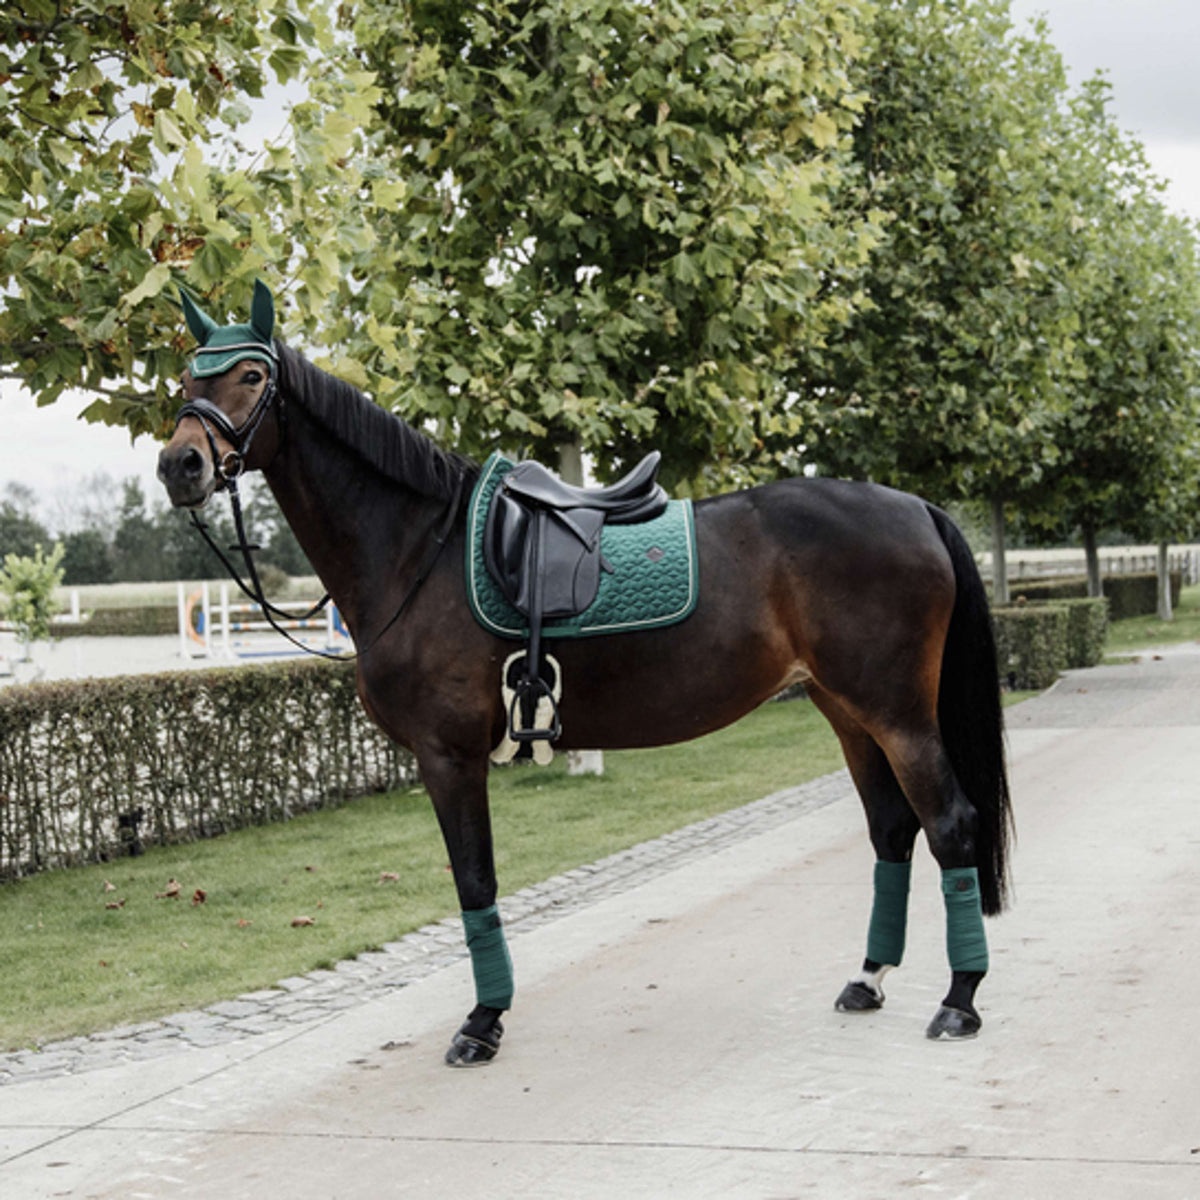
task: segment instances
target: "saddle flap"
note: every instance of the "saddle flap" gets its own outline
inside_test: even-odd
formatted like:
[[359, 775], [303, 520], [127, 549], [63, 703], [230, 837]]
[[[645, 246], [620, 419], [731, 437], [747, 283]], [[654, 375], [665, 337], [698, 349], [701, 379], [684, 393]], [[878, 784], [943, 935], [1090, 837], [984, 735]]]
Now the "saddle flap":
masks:
[[534, 596], [540, 578], [541, 595], [540, 616], [547, 619], [576, 615], [584, 611], [594, 600], [599, 587], [601, 567], [600, 536], [605, 514], [587, 509], [538, 513], [529, 511], [499, 488], [488, 510], [484, 539], [485, 565], [510, 604], [525, 617], [531, 617], [536, 606]]

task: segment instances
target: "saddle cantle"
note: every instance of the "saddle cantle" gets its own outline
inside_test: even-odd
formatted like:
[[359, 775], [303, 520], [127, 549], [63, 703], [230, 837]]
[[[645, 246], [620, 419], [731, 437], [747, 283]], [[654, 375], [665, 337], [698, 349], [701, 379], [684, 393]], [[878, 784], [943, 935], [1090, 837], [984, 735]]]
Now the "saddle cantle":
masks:
[[[660, 516], [668, 506], [668, 496], [655, 479], [661, 456], [656, 450], [619, 481], [604, 488], [587, 489], [565, 484], [539, 463], [527, 460], [508, 471], [491, 498], [484, 530], [484, 559], [486, 568], [507, 600], [529, 623], [527, 649], [509, 710], [509, 736], [516, 743], [556, 739], [561, 730], [553, 686], [547, 679], [541, 648], [543, 621], [582, 614], [596, 598], [602, 570], [613, 571], [601, 551], [601, 531], [606, 524], [635, 524]], [[539, 728], [534, 716], [549, 698], [551, 720]]]

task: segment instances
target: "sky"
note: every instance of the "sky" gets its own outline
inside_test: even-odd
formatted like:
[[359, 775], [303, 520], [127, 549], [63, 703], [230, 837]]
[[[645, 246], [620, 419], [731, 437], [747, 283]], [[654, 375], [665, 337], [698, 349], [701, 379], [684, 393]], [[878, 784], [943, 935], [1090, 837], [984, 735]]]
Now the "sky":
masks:
[[[1017, 25], [1043, 13], [1050, 25], [1050, 39], [1062, 53], [1073, 84], [1103, 68], [1112, 83], [1113, 110], [1121, 127], [1143, 140], [1154, 172], [1169, 183], [1165, 201], [1176, 211], [1200, 220], [1200, 7], [1200, 0], [1012, 0], [1011, 10]], [[132, 445], [126, 432], [76, 420], [89, 398], [65, 396], [53, 405], [39, 410], [30, 395], [8, 381], [0, 383], [0, 500], [9, 482], [24, 483], [38, 495], [43, 520], [67, 510], [64, 499], [100, 470], [117, 479], [138, 475], [148, 497], [160, 491], [153, 475], [158, 446], [145, 436]]]

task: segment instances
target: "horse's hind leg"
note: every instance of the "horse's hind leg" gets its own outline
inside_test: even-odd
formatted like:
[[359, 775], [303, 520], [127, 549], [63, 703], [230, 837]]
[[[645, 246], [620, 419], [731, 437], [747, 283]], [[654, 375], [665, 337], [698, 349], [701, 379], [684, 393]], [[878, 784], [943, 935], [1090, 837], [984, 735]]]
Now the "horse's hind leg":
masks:
[[947, 951], [952, 978], [948, 992], [926, 1032], [932, 1039], [974, 1037], [983, 1023], [974, 1005], [974, 995], [988, 968], [988, 946], [984, 929], [976, 852], [979, 815], [958, 783], [936, 727], [920, 727], [881, 735], [881, 742], [897, 780], [919, 818], [931, 850], [941, 869], [943, 897], [945, 906]]
[[852, 777], [866, 812], [870, 837], [876, 856], [872, 910], [868, 929], [866, 953], [859, 974], [847, 983], [834, 1004], [842, 1012], [874, 1011], [883, 1005], [882, 979], [888, 970], [901, 964], [905, 947], [910, 870], [913, 846], [921, 825], [879, 744], [830, 697], [811, 686], [812, 699], [831, 722], [839, 738]]

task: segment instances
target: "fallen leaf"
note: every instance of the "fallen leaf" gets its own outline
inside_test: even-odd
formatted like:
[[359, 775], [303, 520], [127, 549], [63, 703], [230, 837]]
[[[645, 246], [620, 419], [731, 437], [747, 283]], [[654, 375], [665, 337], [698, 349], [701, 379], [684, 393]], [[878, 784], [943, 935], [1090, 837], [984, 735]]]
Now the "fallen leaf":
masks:
[[107, 968], [109, 966], [108, 962], [104, 960], [99, 960], [99, 966], [103, 968]]
[[243, 918], [239, 918], [237, 922], [237, 928], [245, 928], [251, 926], [254, 922]]
[[105, 879], [103, 886], [103, 891], [107, 893], [117, 890], [115, 885], [114, 885], [109, 881]]
[[193, 906], [201, 905], [207, 900], [207, 894], [203, 889], [197, 888], [194, 893], [191, 902]]
[[117, 901], [107, 902], [104, 907], [109, 910], [118, 910], [124, 907], [126, 900], [124, 898]]
[[291, 926], [294, 927], [313, 926], [316, 922], [314, 918], [309, 916], [300, 916], [292, 919]]
[[382, 872], [379, 879], [379, 883], [394, 882], [399, 882], [399, 874], [394, 872]]
[[306, 872], [315, 872], [317, 867], [308, 864], [305, 868]]
[[174, 899], [178, 898], [180, 891], [180, 884], [173, 878], [169, 879], [165, 892], [160, 893], [156, 893], [156, 899], [170, 898]]

